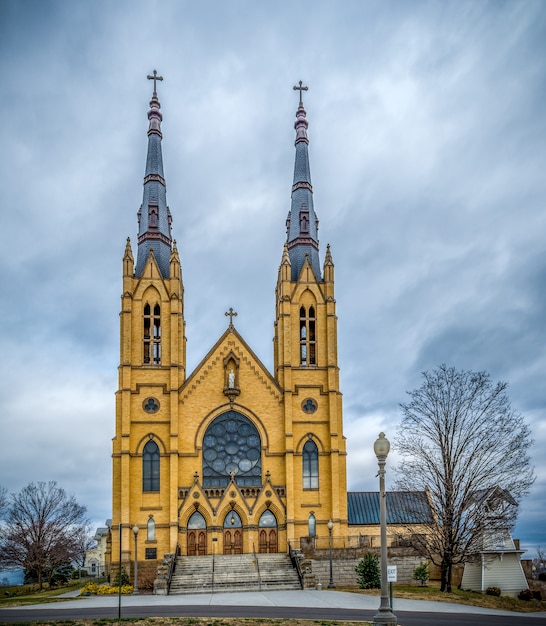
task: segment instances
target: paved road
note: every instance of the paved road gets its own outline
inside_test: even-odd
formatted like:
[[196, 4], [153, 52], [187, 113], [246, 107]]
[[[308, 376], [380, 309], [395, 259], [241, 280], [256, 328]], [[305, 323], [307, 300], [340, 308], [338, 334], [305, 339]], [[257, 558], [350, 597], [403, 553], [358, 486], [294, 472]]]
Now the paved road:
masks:
[[[251, 592], [245, 593], [181, 595], [175, 596], [122, 596], [121, 617], [215, 617], [296, 618], [361, 621], [373, 619], [379, 604], [379, 597], [342, 592], [306, 590], [302, 591]], [[467, 626], [531, 626], [546, 625], [546, 613], [525, 614], [491, 610], [455, 604], [395, 599], [395, 612], [401, 626], [445, 625], [452, 626], [463, 624]], [[83, 598], [71, 599], [59, 604], [36, 605], [0, 610], [0, 623], [28, 622], [42, 620], [63, 620], [83, 618], [118, 618], [118, 596], [92, 596]]]

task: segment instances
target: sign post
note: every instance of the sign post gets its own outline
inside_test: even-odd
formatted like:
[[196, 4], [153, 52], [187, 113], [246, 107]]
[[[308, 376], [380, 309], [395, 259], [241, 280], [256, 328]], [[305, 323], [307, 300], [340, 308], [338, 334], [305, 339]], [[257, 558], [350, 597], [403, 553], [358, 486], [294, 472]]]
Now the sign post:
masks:
[[387, 565], [387, 580], [390, 585], [390, 604], [391, 612], [393, 609], [393, 587], [392, 583], [397, 581], [397, 565]]

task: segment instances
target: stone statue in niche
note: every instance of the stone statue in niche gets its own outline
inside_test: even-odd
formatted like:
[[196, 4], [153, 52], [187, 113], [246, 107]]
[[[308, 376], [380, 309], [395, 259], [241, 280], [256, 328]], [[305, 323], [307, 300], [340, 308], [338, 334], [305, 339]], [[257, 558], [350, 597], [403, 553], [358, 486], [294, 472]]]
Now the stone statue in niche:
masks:
[[233, 389], [235, 388], [235, 377], [234, 370], [232, 369], [230, 369], [228, 376], [228, 388]]

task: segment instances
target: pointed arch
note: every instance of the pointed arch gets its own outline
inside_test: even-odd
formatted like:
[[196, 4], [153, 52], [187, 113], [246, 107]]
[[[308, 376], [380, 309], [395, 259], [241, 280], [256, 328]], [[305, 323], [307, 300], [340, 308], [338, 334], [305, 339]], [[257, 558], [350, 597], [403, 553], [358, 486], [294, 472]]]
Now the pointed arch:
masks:
[[190, 556], [201, 556], [207, 554], [207, 523], [205, 518], [201, 512], [197, 510], [194, 510], [187, 523], [187, 554]]
[[310, 304], [301, 304], [299, 312], [299, 334], [300, 356], [300, 365], [305, 366], [314, 366], [317, 364], [316, 331], [316, 300], [308, 289], [302, 294], [302, 298]]
[[158, 446], [154, 439], [150, 439], [144, 447], [142, 455], [142, 490], [145, 492], [156, 492], [160, 491], [160, 451]]
[[313, 511], [309, 514], [308, 521], [308, 533], [309, 537], [313, 538], [316, 537], [316, 518]]
[[259, 553], [278, 553], [278, 520], [272, 511], [268, 507], [260, 516], [258, 524], [258, 531]]
[[147, 524], [147, 542], [151, 542], [156, 540], [155, 527], [155, 521], [152, 514], [151, 516], [150, 514]]
[[303, 447], [302, 454], [302, 485], [304, 490], [319, 489], [319, 463], [318, 448], [315, 442], [310, 437]]

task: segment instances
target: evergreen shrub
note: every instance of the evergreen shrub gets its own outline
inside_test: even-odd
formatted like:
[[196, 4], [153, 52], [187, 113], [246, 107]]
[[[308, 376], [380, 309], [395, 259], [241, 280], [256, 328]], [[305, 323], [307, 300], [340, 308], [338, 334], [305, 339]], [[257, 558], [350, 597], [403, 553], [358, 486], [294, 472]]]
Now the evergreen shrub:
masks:
[[380, 572], [379, 557], [373, 553], [367, 552], [355, 568], [355, 572], [357, 573], [357, 581], [361, 589], [376, 589], [381, 588], [381, 579]]

